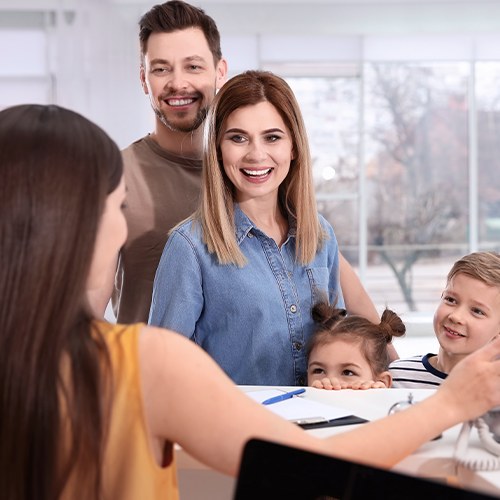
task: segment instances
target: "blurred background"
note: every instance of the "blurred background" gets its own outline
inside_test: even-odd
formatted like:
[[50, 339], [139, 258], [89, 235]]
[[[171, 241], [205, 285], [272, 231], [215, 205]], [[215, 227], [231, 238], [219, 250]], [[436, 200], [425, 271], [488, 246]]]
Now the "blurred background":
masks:
[[[395, 345], [401, 355], [436, 351], [431, 319], [451, 265], [459, 257], [474, 250], [500, 250], [500, 1], [400, 0], [247, 1], [192, 1], [215, 19], [221, 33], [223, 52], [228, 61], [230, 76], [249, 68], [269, 69], [288, 79], [302, 107], [311, 144], [319, 211], [334, 225], [341, 249], [357, 271], [380, 312], [387, 306], [402, 315], [409, 329], [408, 337]], [[155, 2], [140, 0], [0, 0], [0, 108], [25, 102], [55, 103], [74, 109], [101, 125], [122, 148], [153, 129], [153, 114], [139, 84], [138, 20]]]

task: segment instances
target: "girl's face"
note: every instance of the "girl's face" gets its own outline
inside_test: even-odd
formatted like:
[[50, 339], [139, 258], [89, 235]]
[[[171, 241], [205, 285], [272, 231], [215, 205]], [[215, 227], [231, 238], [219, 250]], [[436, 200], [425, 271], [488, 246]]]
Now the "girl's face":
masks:
[[100, 289], [105, 285], [107, 276], [109, 276], [110, 271], [116, 264], [116, 260], [119, 250], [125, 242], [127, 235], [127, 225], [122, 210], [126, 192], [124, 180], [122, 176], [121, 182], [114, 191], [107, 196], [105, 207], [100, 221], [94, 249], [94, 253], [89, 275], [87, 282], [87, 290], [90, 291]]
[[277, 199], [279, 187], [288, 174], [293, 156], [293, 148], [291, 134], [277, 110], [272, 104], [266, 101], [253, 105], [241, 107], [230, 114], [222, 132], [220, 147], [224, 171], [236, 189], [236, 200], [240, 203], [253, 199], [272, 200]]
[[360, 343], [349, 341], [343, 338], [339, 338], [333, 340], [326, 344], [320, 344], [313, 348], [309, 356], [308, 369], [308, 385], [311, 385], [313, 381], [322, 379], [326, 377], [330, 379], [336, 379], [350, 383], [357, 381], [375, 381], [380, 380], [372, 371], [370, 364], [362, 353]]

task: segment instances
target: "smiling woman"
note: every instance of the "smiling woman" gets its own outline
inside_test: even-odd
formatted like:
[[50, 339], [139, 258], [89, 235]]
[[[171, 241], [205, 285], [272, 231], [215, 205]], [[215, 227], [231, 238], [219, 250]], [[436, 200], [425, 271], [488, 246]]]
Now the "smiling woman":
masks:
[[199, 210], [185, 222], [173, 230], [166, 244], [155, 279], [150, 317], [150, 324], [171, 328], [194, 340], [210, 354], [234, 381], [240, 384], [305, 385], [307, 372], [305, 345], [313, 330], [312, 306], [322, 294], [343, 306], [343, 298], [339, 283], [339, 252], [333, 228], [317, 213], [312, 180], [311, 161], [305, 128], [295, 96], [286, 82], [270, 72], [248, 71], [229, 80], [217, 94], [208, 114], [205, 131], [202, 198]]

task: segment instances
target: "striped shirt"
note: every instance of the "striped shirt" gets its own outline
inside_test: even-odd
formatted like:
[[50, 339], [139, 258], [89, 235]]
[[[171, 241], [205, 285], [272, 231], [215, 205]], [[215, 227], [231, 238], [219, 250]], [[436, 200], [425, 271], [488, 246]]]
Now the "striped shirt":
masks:
[[430, 364], [429, 359], [436, 355], [428, 353], [424, 356], [420, 355], [404, 359], [399, 359], [392, 362], [388, 368], [393, 378], [392, 385], [393, 388], [434, 388], [440, 385], [447, 376], [447, 374], [436, 369]]

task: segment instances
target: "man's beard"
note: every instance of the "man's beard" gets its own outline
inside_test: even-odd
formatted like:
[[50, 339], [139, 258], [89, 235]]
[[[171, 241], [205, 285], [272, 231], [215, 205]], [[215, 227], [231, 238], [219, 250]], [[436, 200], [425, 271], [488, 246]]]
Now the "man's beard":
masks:
[[191, 122], [187, 123], [174, 123], [166, 117], [166, 116], [161, 110], [157, 108], [153, 108], [156, 115], [161, 122], [170, 130], [174, 132], [179, 132], [188, 133], [193, 131], [199, 128], [203, 123], [207, 115], [208, 111], [208, 107], [203, 107], [199, 109], [199, 110], [195, 118]]

